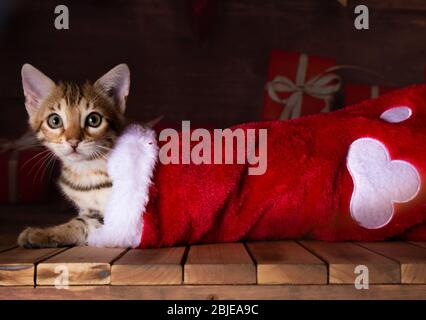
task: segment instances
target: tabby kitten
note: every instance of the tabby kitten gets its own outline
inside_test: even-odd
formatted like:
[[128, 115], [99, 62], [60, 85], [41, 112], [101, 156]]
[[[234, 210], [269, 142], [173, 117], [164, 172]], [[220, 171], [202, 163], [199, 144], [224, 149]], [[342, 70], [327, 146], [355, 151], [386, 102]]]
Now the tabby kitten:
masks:
[[61, 160], [62, 168], [59, 180], [59, 185], [63, 192], [75, 205], [78, 209], [78, 216], [67, 223], [47, 228], [27, 228], [18, 236], [18, 244], [23, 247], [36, 248], [86, 244], [88, 236], [92, 231], [102, 226], [103, 222], [103, 212], [112, 187], [112, 182], [107, 173], [107, 161], [108, 155], [124, 125], [124, 114], [130, 83], [130, 73], [127, 65], [123, 64], [117, 66], [100, 78], [93, 84], [87, 82], [81, 86], [71, 83], [61, 83], [56, 84], [44, 74], [29, 64], [25, 64], [22, 69], [22, 80], [25, 98], [25, 104], [29, 117], [30, 127], [37, 139]]

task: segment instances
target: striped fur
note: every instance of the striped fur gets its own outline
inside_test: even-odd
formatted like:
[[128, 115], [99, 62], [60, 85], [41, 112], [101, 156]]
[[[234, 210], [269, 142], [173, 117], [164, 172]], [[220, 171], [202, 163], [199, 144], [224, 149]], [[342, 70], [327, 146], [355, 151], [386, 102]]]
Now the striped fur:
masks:
[[[107, 171], [107, 159], [112, 148], [124, 125], [124, 111], [128, 88], [122, 88], [123, 83], [129, 85], [129, 75], [127, 66], [121, 65], [116, 67], [93, 84], [87, 82], [82, 85], [71, 83], [61, 82], [51, 87], [43, 97], [32, 96], [32, 91], [42, 92], [48, 84], [39, 90], [32, 90], [31, 84], [36, 80], [42, 83], [50, 84], [49, 79], [31, 66], [23, 68], [23, 81], [30, 126], [39, 142], [48, 148], [62, 163], [62, 170], [58, 183], [63, 193], [77, 208], [79, 213], [78, 217], [64, 224], [44, 229], [38, 228], [27, 228], [19, 235], [18, 244], [25, 247], [51, 247], [86, 244], [89, 234], [103, 225], [103, 215], [107, 200], [111, 192], [112, 182]], [[62, 121], [62, 126], [53, 128], [49, 123], [49, 119], [53, 114], [60, 117]], [[101, 117], [100, 125], [95, 127], [89, 125], [89, 117], [95, 113]], [[39, 79], [25, 79], [32, 76]]]

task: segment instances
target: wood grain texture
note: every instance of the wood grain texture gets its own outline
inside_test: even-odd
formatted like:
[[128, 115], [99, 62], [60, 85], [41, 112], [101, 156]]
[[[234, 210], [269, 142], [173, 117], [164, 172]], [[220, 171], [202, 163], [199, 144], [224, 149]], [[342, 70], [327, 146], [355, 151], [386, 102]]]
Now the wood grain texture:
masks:
[[17, 247], [16, 245], [0, 245], [0, 252], [3, 252]]
[[69, 285], [102, 285], [110, 283], [111, 266], [111, 262], [117, 258], [126, 251], [125, 249], [107, 248], [79, 247], [74, 247], [45, 261], [44, 261], [37, 266], [37, 274], [36, 281], [37, 285], [54, 285], [56, 280], [60, 274], [64, 275], [68, 274]]
[[349, 242], [334, 243], [311, 241], [302, 241], [301, 243], [308, 249], [326, 261], [329, 266], [329, 282], [332, 284], [354, 284], [356, 278], [359, 274], [355, 273], [355, 267], [362, 265], [367, 266], [369, 274], [369, 284], [387, 284], [400, 283], [400, 268], [398, 263], [357, 245]]
[[348, 5], [348, 1], [350, 0], [337, 0], [343, 7], [347, 7]]
[[359, 245], [394, 260], [399, 262], [401, 266], [401, 282], [409, 284], [426, 284], [426, 248], [422, 248], [405, 242], [380, 242], [368, 243], [362, 242], [364, 243], [359, 243]]
[[0, 286], [16, 286], [20, 285], [27, 286], [31, 286], [35, 285], [34, 281], [35, 269], [35, 264], [65, 250], [66, 249], [32, 249], [17, 248], [0, 253]]
[[256, 283], [256, 268], [247, 251], [243, 244], [239, 243], [227, 243], [225, 244], [199, 245], [190, 247], [187, 259], [184, 266], [184, 284], [252, 284]]
[[275, 242], [257, 242], [247, 243], [248, 248], [257, 265], [257, 280], [258, 284], [327, 284], [327, 265], [321, 260], [312, 254], [294, 241], [277, 241]]
[[351, 285], [226, 285], [222, 286], [216, 285], [200, 285], [192, 286], [185, 285], [181, 286], [80, 286], [74, 286], [67, 290], [60, 290], [50, 287], [24, 288], [14, 288], [8, 287], [0, 288], [0, 295], [6, 299], [102, 299], [148, 299], [193, 300], [197, 299], [210, 300], [264, 300], [281, 299], [298, 300], [302, 299], [315, 300], [331, 300], [364, 299], [370, 300], [385, 299], [410, 300], [426, 299], [426, 285], [371, 285], [368, 290], [357, 290]]
[[[216, 13], [211, 26], [211, 33], [201, 42], [196, 38], [189, 27], [185, 1], [167, 0], [160, 1], [146, 0], [109, 1], [101, 4], [93, 1], [74, 1], [72, 7], [72, 23], [69, 30], [59, 31], [53, 27], [53, 9], [58, 3], [53, 0], [18, 2], [0, 30], [2, 53], [6, 58], [1, 61], [0, 97], [4, 106], [0, 120], [1, 135], [20, 135], [27, 126], [21, 86], [20, 70], [24, 62], [32, 63], [54, 79], [83, 81], [87, 78], [93, 81], [117, 63], [127, 62], [132, 72], [132, 83], [127, 114], [136, 120], [148, 120], [163, 114], [167, 123], [188, 120], [220, 127], [258, 119], [261, 111], [270, 50], [274, 48], [336, 58], [338, 63], [362, 66], [377, 72], [382, 77], [373, 77], [369, 74], [352, 70], [344, 73], [344, 81], [399, 86], [422, 82], [426, 51], [423, 40], [426, 36], [424, 13], [420, 11], [401, 12], [397, 10], [371, 10], [370, 31], [361, 31], [354, 29], [354, 9], [342, 7], [337, 1], [299, 0], [286, 1], [268, 0], [218, 0]], [[424, 5], [424, 0], [399, 0], [400, 4], [413, 9]], [[92, 53], [108, 52], [102, 59], [95, 59]], [[73, 50], [69, 50], [69, 43], [73, 43]], [[5, 18], [9, 14], [5, 6]], [[383, 4], [395, 2], [379, 1]], [[107, 33], [109, 41], [104, 41]]]
[[350, 0], [348, 4], [352, 7], [361, 4], [366, 5], [370, 9], [378, 9], [399, 10], [407, 10], [426, 11], [426, 2], [423, 0]]
[[172, 248], [148, 249], [134, 249], [129, 251], [113, 264], [111, 272], [111, 285], [177, 285], [182, 283], [183, 279], [183, 271], [182, 262], [185, 251], [185, 247], [174, 247]]
[[410, 241], [408, 242], [421, 247], [426, 248], [426, 241]]
[[[0, 204], [0, 245], [16, 245], [18, 236], [27, 226], [49, 226], [64, 223], [75, 217], [75, 214], [69, 203], [63, 201], [63, 195], [59, 195], [58, 199], [53, 197], [57, 194], [52, 189], [47, 200], [49, 204], [35, 204], [31, 205], [27, 204]], [[30, 170], [31, 166], [36, 164], [34, 162], [30, 161], [24, 169]], [[52, 185], [56, 181], [52, 176]], [[28, 183], [32, 184], [32, 176]], [[25, 176], [28, 173], [22, 172]]]

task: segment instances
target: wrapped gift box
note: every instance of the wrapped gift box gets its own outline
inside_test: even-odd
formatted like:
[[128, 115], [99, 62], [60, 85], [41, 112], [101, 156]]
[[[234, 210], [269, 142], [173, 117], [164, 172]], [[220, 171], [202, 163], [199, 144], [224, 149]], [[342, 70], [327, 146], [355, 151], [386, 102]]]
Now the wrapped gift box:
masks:
[[262, 119], [267, 120], [272, 120], [279, 119], [283, 120], [295, 118], [306, 115], [329, 111], [335, 94], [340, 89], [340, 78], [331, 72], [336, 63], [334, 59], [326, 58], [315, 56], [308, 56], [305, 54], [273, 50], [270, 57], [269, 68], [263, 106]]
[[373, 99], [378, 97], [383, 94], [387, 93], [396, 89], [396, 88], [392, 87], [380, 86], [375, 85], [355, 84], [348, 84], [344, 86], [344, 104], [347, 106], [351, 105], [356, 104], [364, 100]]
[[53, 182], [51, 178], [54, 174], [49, 171], [55, 168], [46, 168], [47, 152], [42, 152], [46, 149], [39, 148], [19, 151], [16, 150], [0, 153], [0, 203], [19, 203], [23, 204], [38, 203], [45, 201], [48, 195], [49, 187]]

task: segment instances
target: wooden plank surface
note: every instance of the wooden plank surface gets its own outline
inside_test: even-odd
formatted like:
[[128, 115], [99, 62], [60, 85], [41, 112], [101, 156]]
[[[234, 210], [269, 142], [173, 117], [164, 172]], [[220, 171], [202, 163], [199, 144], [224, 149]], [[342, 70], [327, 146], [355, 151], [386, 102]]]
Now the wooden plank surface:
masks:
[[351, 0], [349, 4], [353, 7], [360, 4], [366, 5], [370, 10], [375, 9], [400, 10], [411, 10], [426, 11], [426, 2], [423, 0], [385, 0], [387, 1], [381, 0]]
[[426, 248], [422, 248], [406, 242], [373, 242], [371, 243], [359, 243], [361, 246], [399, 262], [401, 265], [401, 282], [409, 284], [426, 284]]
[[[13, 20], [1, 26], [6, 38], [17, 41], [2, 41], [2, 54], [8, 60], [1, 61], [0, 96], [5, 107], [0, 118], [1, 136], [20, 135], [26, 129], [27, 121], [15, 121], [24, 118], [19, 70], [30, 51], [32, 60], [50, 76], [76, 80], [93, 79], [107, 71], [103, 59], [87, 59], [86, 52], [110, 52], [112, 57], [121, 57], [124, 52], [134, 74], [128, 110], [129, 118], [137, 120], [150, 120], [161, 114], [167, 114], [167, 121], [174, 123], [190, 118], [194, 123], [208, 123], [217, 127], [257, 120], [260, 116], [270, 47], [336, 58], [339, 64], [358, 65], [377, 72], [381, 77], [374, 77], [368, 72], [348, 71], [344, 78], [347, 83], [356, 82], [400, 86], [423, 82], [425, 27], [418, 27], [410, 21], [425, 21], [422, 13], [379, 12], [370, 9], [371, 31], [359, 31], [354, 28], [354, 13], [352, 8], [339, 10], [335, 1], [301, 0], [286, 1], [268, 0], [247, 0], [217, 1], [211, 36], [204, 39], [214, 41], [214, 48], [200, 45], [189, 26], [185, 1], [168, 0], [162, 1], [109, 1], [107, 6], [95, 6], [92, 1], [73, 1], [72, 26], [65, 35], [52, 27], [52, 10], [59, 2], [55, 0], [27, 1], [25, 5], [13, 7]], [[398, 0], [404, 7], [415, 8], [426, 5], [424, 0]], [[74, 43], [75, 50], [70, 52], [68, 43]], [[104, 41], [104, 34], [109, 34], [110, 41]], [[375, 0], [386, 5], [392, 1]], [[392, 48], [383, 55], [383, 48]], [[67, 59], [68, 64], [61, 64], [62, 59]], [[122, 43], [111, 47], [110, 43]], [[135, 88], [150, 88], [141, 91]], [[364, 4], [364, 0], [356, 0]]]
[[239, 243], [228, 243], [224, 244], [200, 245], [190, 247], [184, 269], [184, 284], [252, 284], [256, 283], [256, 269], [254, 264], [243, 244]]
[[183, 279], [183, 271], [182, 262], [185, 251], [185, 247], [174, 247], [172, 248], [148, 249], [134, 249], [129, 251], [113, 264], [111, 272], [111, 285], [177, 285], [182, 283]]
[[37, 266], [37, 275], [36, 279], [37, 285], [55, 285], [59, 275], [67, 276], [70, 285], [104, 285], [110, 283], [111, 266], [111, 262], [119, 257], [127, 249], [109, 248], [97, 248], [82, 246], [84, 247], [74, 247], [64, 252], [44, 261]]
[[15, 245], [0, 245], [0, 252], [4, 252], [4, 251], [12, 249], [18, 247]]
[[426, 241], [411, 241], [409, 242], [420, 247], [426, 248]]
[[7, 287], [0, 288], [0, 295], [6, 299], [94, 299], [150, 299], [163, 300], [167, 299], [176, 300], [186, 299], [191, 300], [199, 299], [210, 300], [247, 300], [280, 299], [298, 300], [302, 299], [315, 300], [325, 300], [366, 299], [370, 300], [383, 299], [394, 299], [403, 300], [426, 299], [426, 285], [371, 285], [368, 290], [356, 290], [353, 285], [190, 285], [180, 286], [77, 286], [71, 287], [67, 290], [58, 290], [53, 287], [39, 287], [35, 288], [23, 287], [19, 288]]
[[327, 284], [327, 265], [321, 260], [312, 254], [294, 241], [277, 241], [275, 242], [259, 242], [247, 243], [248, 248], [257, 265], [257, 280], [258, 284]]
[[369, 280], [369, 284], [383, 284], [400, 283], [400, 267], [398, 263], [357, 245], [352, 243], [346, 242], [334, 243], [311, 241], [302, 241], [301, 243], [309, 250], [323, 259], [329, 264], [329, 282], [332, 284], [353, 284], [360, 273], [355, 273], [357, 267], [363, 265], [368, 268]]
[[64, 248], [60, 249], [56, 248], [50, 249], [25, 249], [20, 247], [0, 253], [0, 286], [34, 285], [35, 264], [58, 253], [65, 250]]

